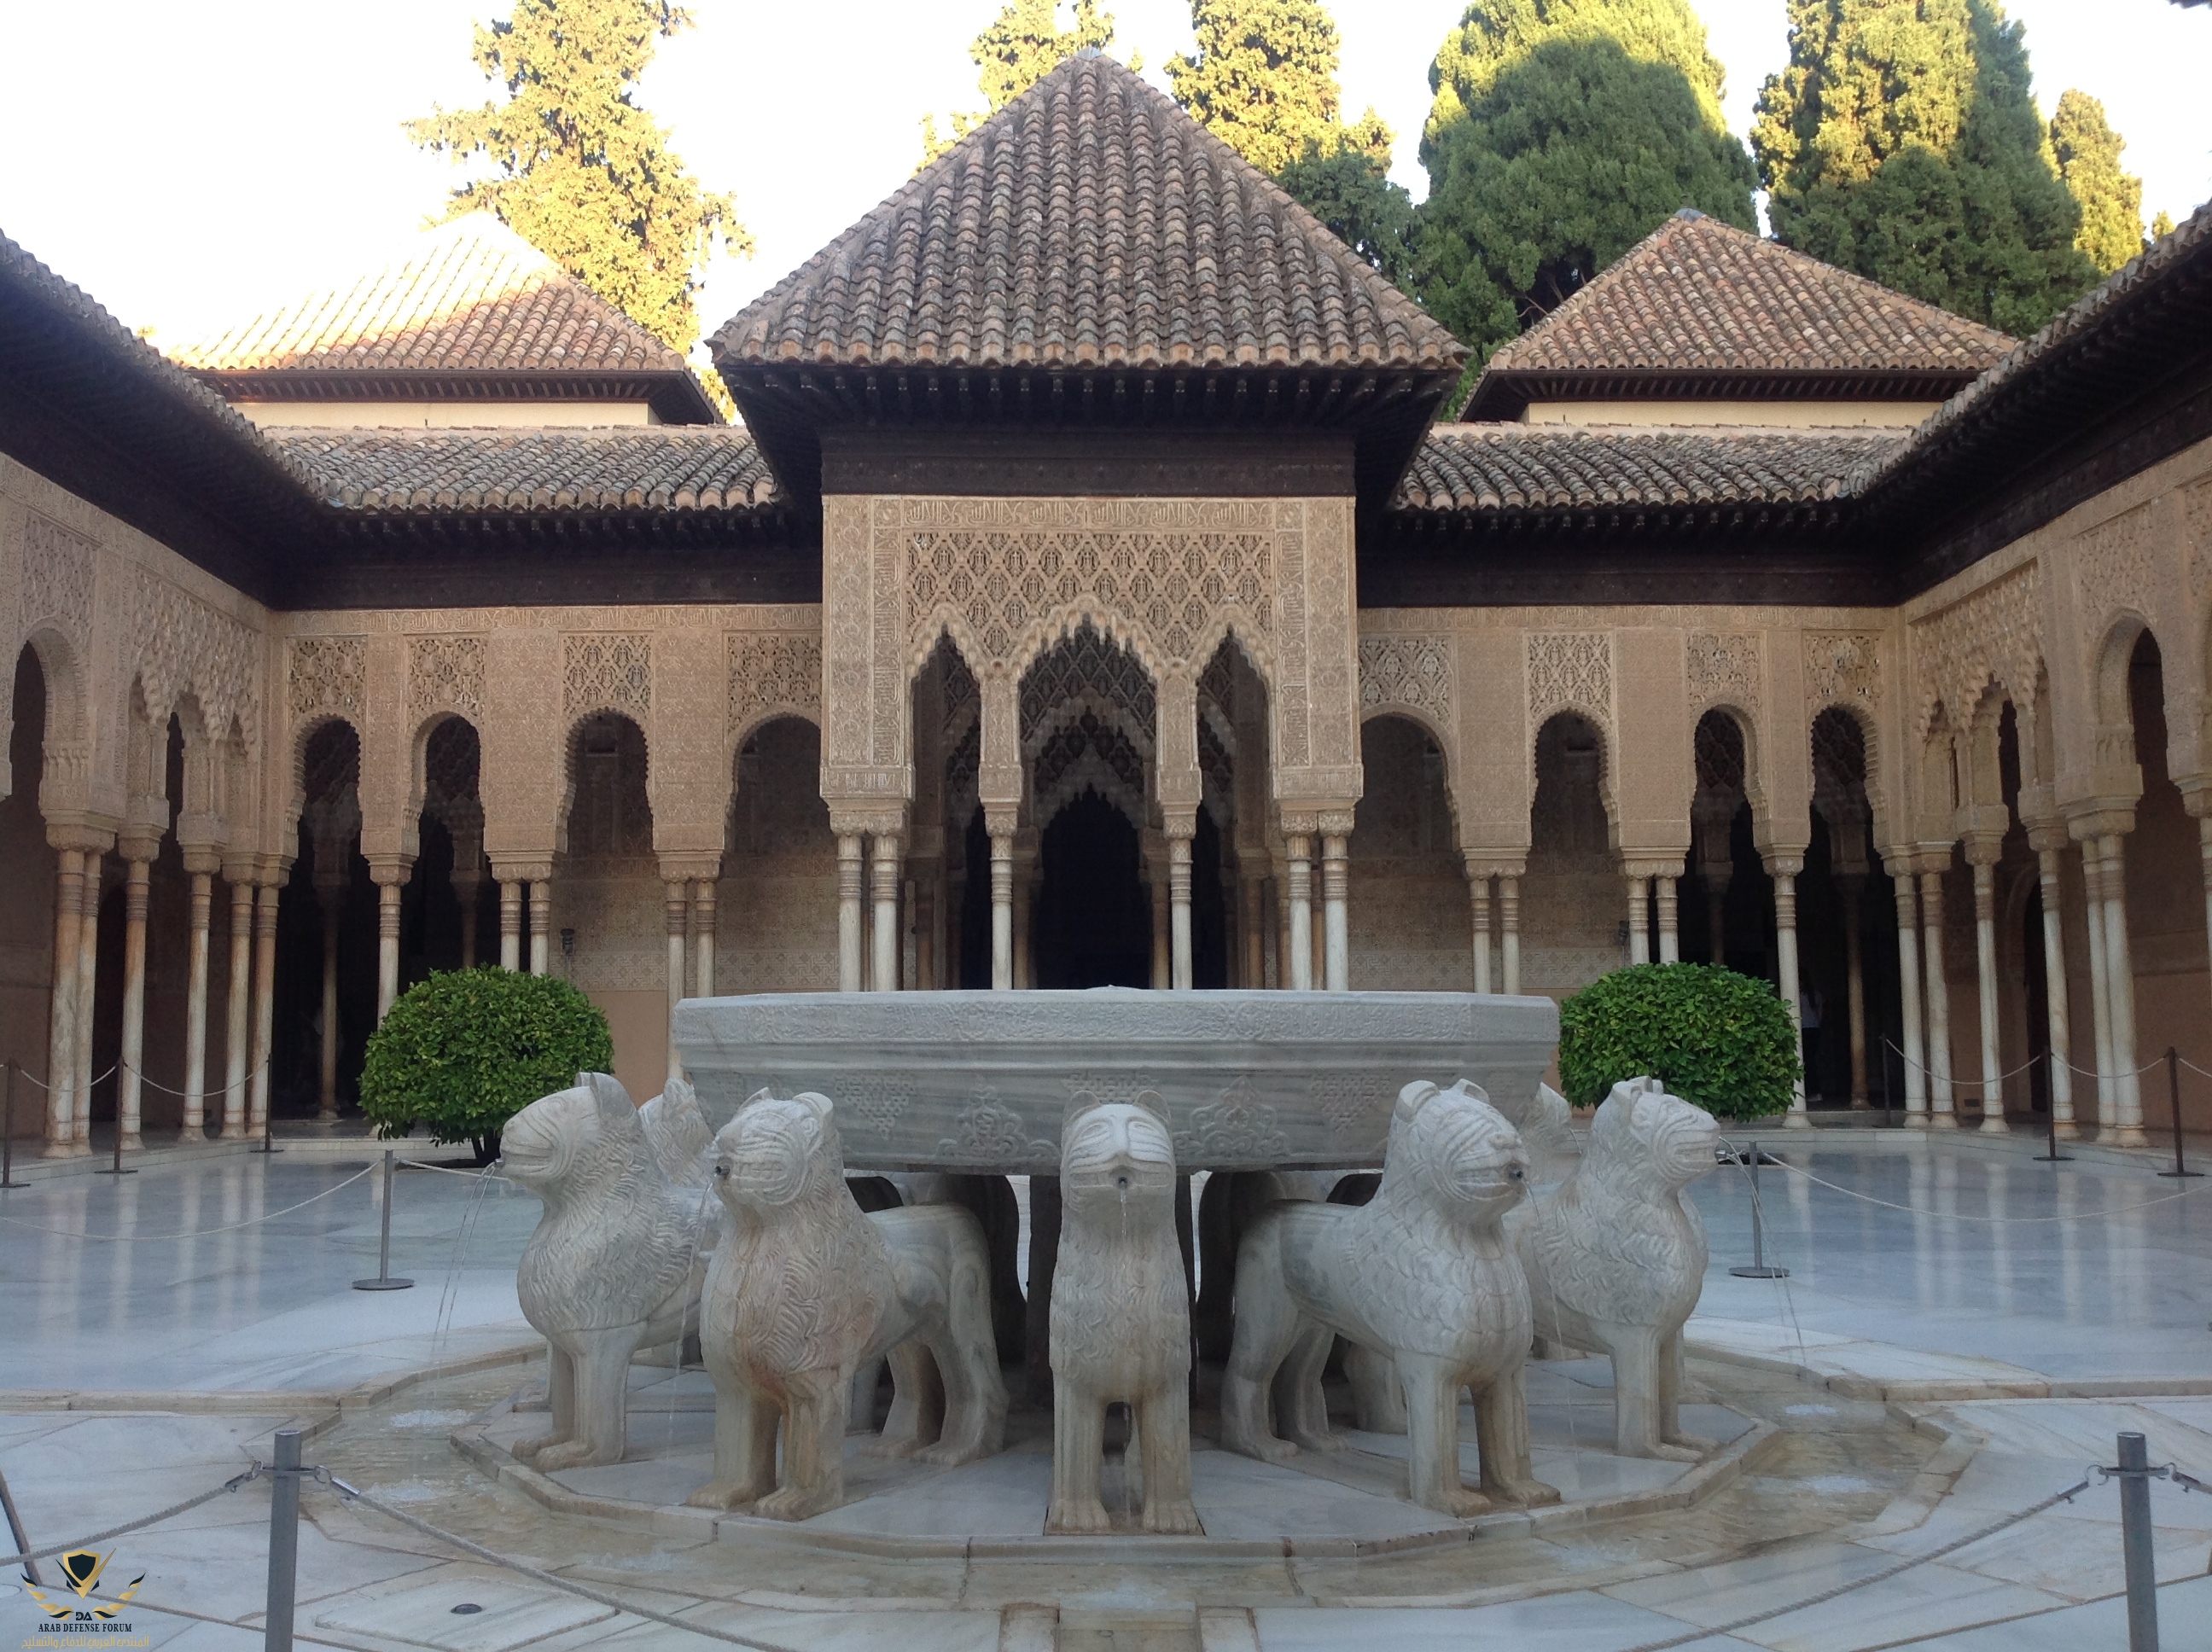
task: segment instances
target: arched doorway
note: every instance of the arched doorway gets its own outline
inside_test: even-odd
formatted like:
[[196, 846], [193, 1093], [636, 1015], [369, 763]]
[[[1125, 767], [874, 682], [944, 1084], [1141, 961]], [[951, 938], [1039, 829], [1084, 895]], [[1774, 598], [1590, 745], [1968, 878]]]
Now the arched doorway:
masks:
[[1139, 834], [1126, 815], [1092, 789], [1066, 801], [1040, 834], [1040, 884], [1032, 921], [1036, 985], [1040, 987], [1146, 987], [1152, 980], [1152, 906], [1140, 880], [1141, 849]]
[[835, 990], [838, 977], [836, 843], [819, 789], [820, 737], [812, 721], [786, 715], [763, 724], [744, 739], [735, 757], [733, 803], [716, 909], [715, 990], [719, 994]]
[[1538, 732], [1534, 752], [1535, 788], [1531, 807], [1531, 837], [1519, 918], [1522, 990], [1559, 996], [1573, 992], [1625, 963], [1627, 956], [1620, 869], [1612, 851], [1603, 785], [1605, 754], [1601, 732], [1577, 713], [1563, 712], [1550, 717]]
[[653, 820], [647, 785], [647, 750], [643, 731], [630, 718], [611, 712], [581, 718], [570, 732], [568, 799], [553, 863], [550, 972], [566, 977], [606, 1013], [613, 1039], [616, 1075], [636, 1100], [659, 1094], [667, 1072], [668, 993], [664, 892], [653, 841]]
[[[0, 1054], [42, 1083], [48, 1078], [48, 1020], [53, 962], [56, 855], [47, 842], [38, 798], [44, 768], [47, 708], [46, 679], [35, 650], [26, 645], [14, 665], [9, 749], [9, 790], [0, 802], [0, 860], [12, 874], [0, 882], [0, 950], [9, 966], [0, 975]], [[20, 1088], [13, 1129], [15, 1139], [35, 1140], [44, 1133], [44, 1108], [32, 1098], [40, 1093], [27, 1085]]]
[[1443, 750], [1428, 731], [1407, 717], [1383, 714], [1366, 720], [1361, 729], [1361, 759], [1364, 784], [1349, 846], [1352, 987], [1370, 990], [1457, 990], [1464, 987], [1472, 940], [1465, 875], [1454, 835]]

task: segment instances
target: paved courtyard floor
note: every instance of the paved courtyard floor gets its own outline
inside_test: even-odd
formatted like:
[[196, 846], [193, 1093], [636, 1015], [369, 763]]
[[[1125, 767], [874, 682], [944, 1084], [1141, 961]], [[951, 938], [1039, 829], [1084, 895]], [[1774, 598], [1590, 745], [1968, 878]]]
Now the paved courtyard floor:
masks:
[[[538, 1215], [535, 1200], [494, 1179], [405, 1170], [394, 1202], [392, 1271], [417, 1281], [404, 1292], [355, 1292], [350, 1281], [376, 1272], [380, 1209], [366, 1152], [337, 1142], [276, 1156], [150, 1156], [139, 1176], [58, 1175], [0, 1194], [0, 1462], [36, 1545], [102, 1530], [210, 1489], [269, 1453], [276, 1427], [310, 1427], [307, 1458], [433, 1525], [694, 1626], [696, 1633], [552, 1589], [310, 1486], [301, 1540], [300, 1643], [358, 1648], [701, 1647], [744, 1640], [791, 1648], [1284, 1649], [1357, 1645], [1611, 1652], [1659, 1645], [1844, 1652], [1907, 1645], [1961, 1652], [2078, 1652], [2125, 1644], [2116, 1492], [2110, 1485], [1881, 1582], [1719, 1635], [1716, 1627], [1799, 1603], [1946, 1546], [2079, 1480], [2124, 1428], [2147, 1433], [2153, 1458], [2212, 1479], [2212, 1187], [2157, 1178], [2155, 1157], [2082, 1147], [2071, 1164], [2035, 1163], [2035, 1141], [1775, 1131], [1759, 1185], [1768, 1259], [1791, 1270], [1780, 1282], [1729, 1276], [1751, 1254], [1752, 1197], [1741, 1169], [1722, 1169], [1697, 1187], [1715, 1261], [1692, 1338], [1693, 1386], [1748, 1453], [1687, 1502], [1559, 1526], [1498, 1521], [1462, 1536], [1388, 1495], [1391, 1441], [1364, 1439], [1360, 1473], [1255, 1487], [1245, 1460], [1221, 1458], [1206, 1540], [1073, 1542], [1034, 1536], [1035, 1443], [967, 1470], [895, 1476], [811, 1533], [678, 1514], [702, 1449], [708, 1395], [698, 1376], [636, 1367], [631, 1461], [537, 1485], [500, 1468], [544, 1370], [514, 1299], [512, 1264]], [[0, 1583], [0, 1643], [259, 1647], [269, 1492], [259, 1482], [152, 1528], [110, 1540], [98, 1599], [144, 1578], [110, 1635], [53, 1633], [16, 1572]], [[1604, 1453], [1605, 1365], [1549, 1365], [1532, 1380], [1532, 1424], [1568, 1494], [1663, 1484]], [[2212, 1498], [2154, 1484], [2165, 1647], [2212, 1652]], [[1302, 1543], [1293, 1528], [1308, 1502], [1388, 1540]]]

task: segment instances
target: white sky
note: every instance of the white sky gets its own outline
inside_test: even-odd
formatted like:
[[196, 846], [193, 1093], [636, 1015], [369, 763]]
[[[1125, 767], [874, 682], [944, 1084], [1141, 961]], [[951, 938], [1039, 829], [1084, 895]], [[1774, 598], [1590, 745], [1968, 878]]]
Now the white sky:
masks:
[[[0, 230], [171, 348], [381, 261], [441, 206], [452, 169], [409, 146], [398, 124], [407, 116], [483, 100], [487, 87], [466, 59], [473, 20], [505, 13], [504, 0], [116, 0], [91, 10], [20, 0], [0, 8], [0, 63], [10, 66], [0, 118]], [[674, 128], [678, 152], [708, 186], [734, 191], [759, 256], [714, 269], [701, 307], [708, 331], [896, 186], [913, 169], [921, 113], [981, 105], [965, 45], [1000, 0], [848, 0], [833, 5], [690, 0], [697, 27], [662, 46], [642, 100]], [[2154, 0], [2010, 0], [2009, 14], [2023, 21], [2045, 112], [2069, 84], [2099, 95], [2130, 144], [2125, 162], [2146, 179], [2145, 214], [2164, 207], [2179, 219], [2212, 193], [2212, 159], [2200, 100], [2212, 52], [2212, 11]], [[1463, 0], [1336, 0], [1347, 109], [1375, 105], [1399, 135], [1395, 173], [1419, 197], [1425, 183], [1413, 152], [1427, 104], [1426, 67]], [[1787, 58], [1784, 0], [1696, 0], [1728, 72], [1727, 112], [1741, 132], [1762, 81]], [[1107, 0], [1119, 21], [1118, 55], [1139, 52], [1155, 82], [1164, 59], [1190, 46], [1187, 0]]]

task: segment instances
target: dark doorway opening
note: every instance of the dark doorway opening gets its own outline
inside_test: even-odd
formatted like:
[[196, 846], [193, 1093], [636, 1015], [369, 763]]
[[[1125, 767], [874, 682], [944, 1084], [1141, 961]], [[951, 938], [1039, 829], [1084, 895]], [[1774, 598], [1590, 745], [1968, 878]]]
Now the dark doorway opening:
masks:
[[1092, 792], [1071, 801], [1047, 826], [1041, 839], [1042, 885], [1034, 919], [1034, 975], [1040, 988], [1082, 988], [1107, 986], [1145, 987], [1151, 984], [1152, 908], [1141, 879], [1139, 834], [1119, 811]]

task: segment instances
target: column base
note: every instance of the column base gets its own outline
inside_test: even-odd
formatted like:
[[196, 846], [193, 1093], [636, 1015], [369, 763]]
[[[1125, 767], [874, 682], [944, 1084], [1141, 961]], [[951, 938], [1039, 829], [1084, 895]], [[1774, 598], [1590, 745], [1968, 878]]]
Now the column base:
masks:
[[1924, 1130], [1931, 1128], [1929, 1116], [1924, 1112], [1907, 1112], [1904, 1121], [1904, 1127], [1910, 1129]]
[[1784, 1122], [1786, 1128], [1794, 1129], [1808, 1129], [1811, 1127], [1809, 1117], [1807, 1112], [1801, 1108], [1793, 1108], [1785, 1114]]
[[244, 1126], [234, 1126], [227, 1125], [219, 1132], [216, 1139], [224, 1141], [244, 1140], [247, 1139], [249, 1133]]
[[2148, 1147], [2153, 1145], [2145, 1129], [2140, 1126], [2121, 1126], [2113, 1133], [2113, 1139], [2118, 1145], [2132, 1147]]
[[1985, 1112], [1978, 1127], [1978, 1133], [2004, 1135], [2011, 1133], [2005, 1116], [2002, 1112], [1994, 1113]]
[[137, 1133], [131, 1133], [125, 1135], [121, 1139], [120, 1147], [124, 1152], [137, 1152], [144, 1151], [144, 1145], [142, 1136]]
[[1957, 1128], [1959, 1121], [1955, 1111], [1947, 1109], [1943, 1110], [1932, 1110], [1929, 1116], [1931, 1127], [1943, 1129]]
[[81, 1146], [73, 1140], [48, 1142], [42, 1151], [41, 1157], [49, 1159], [64, 1159], [89, 1156], [88, 1147]]
[[1872, 1106], [1870, 1099], [1863, 1095], [1851, 1097], [1850, 1102], [1850, 1108], [1854, 1110], [1870, 1110]]
[[319, 1122], [327, 1123], [335, 1122], [338, 1116], [337, 1107], [333, 1105], [327, 1108], [319, 1108], [316, 1116]]
[[2081, 1127], [2074, 1120], [2058, 1120], [2052, 1127], [2057, 1139], [2066, 1141], [2073, 1141], [2081, 1139]]

